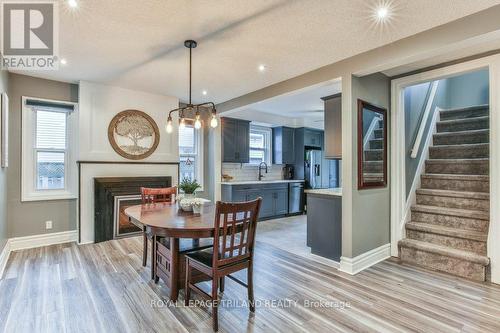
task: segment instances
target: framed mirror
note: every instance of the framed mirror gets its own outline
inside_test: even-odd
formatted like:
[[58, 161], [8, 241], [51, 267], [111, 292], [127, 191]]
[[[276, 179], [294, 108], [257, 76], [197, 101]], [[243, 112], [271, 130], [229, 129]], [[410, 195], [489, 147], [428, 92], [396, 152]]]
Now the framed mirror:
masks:
[[358, 100], [358, 189], [382, 188], [387, 186], [387, 110], [373, 105], [363, 100]]

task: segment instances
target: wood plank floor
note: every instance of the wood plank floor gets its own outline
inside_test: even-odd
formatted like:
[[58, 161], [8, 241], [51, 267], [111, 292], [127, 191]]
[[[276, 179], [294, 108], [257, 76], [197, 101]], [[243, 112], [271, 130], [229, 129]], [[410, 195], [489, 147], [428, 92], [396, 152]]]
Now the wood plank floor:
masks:
[[[256, 247], [255, 273], [256, 297], [261, 302], [254, 315], [250, 315], [247, 308], [232, 302], [245, 301], [246, 291], [231, 280], [226, 280], [226, 291], [222, 297], [227, 303], [220, 306], [220, 332], [500, 332], [500, 286], [477, 283], [401, 265], [395, 261], [385, 261], [355, 276], [344, 274], [331, 267], [309, 260], [260, 241]], [[149, 269], [141, 266], [141, 238], [136, 237], [102, 243], [79, 246], [73, 243], [15, 252], [11, 255], [4, 277], [0, 282], [0, 332], [211, 332], [210, 311], [202, 306], [184, 307], [182, 292], [179, 305], [166, 304], [168, 290], [161, 283], [156, 285], [149, 280]]]

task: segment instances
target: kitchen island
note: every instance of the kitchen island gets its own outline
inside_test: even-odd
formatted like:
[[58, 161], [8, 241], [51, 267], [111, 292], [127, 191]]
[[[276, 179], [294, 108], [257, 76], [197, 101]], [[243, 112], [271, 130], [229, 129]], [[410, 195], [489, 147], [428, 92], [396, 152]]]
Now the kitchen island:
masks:
[[307, 197], [307, 246], [311, 248], [311, 253], [317, 255], [339, 262], [340, 260], [342, 248], [342, 188], [331, 188], [329, 189], [315, 189], [305, 190]]
[[222, 201], [229, 202], [240, 202], [253, 200], [259, 197], [263, 199], [259, 215], [259, 220], [270, 219], [303, 213], [304, 200], [303, 187], [303, 180], [262, 180], [260, 181], [234, 181], [221, 183], [221, 193]]

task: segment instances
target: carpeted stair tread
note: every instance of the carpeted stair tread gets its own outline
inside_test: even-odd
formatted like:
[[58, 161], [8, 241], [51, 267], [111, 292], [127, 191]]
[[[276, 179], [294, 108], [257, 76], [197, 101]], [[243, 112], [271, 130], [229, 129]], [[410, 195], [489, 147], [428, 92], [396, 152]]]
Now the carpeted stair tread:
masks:
[[455, 228], [432, 224], [417, 222], [408, 222], [405, 226], [407, 230], [421, 231], [419, 232], [431, 233], [440, 235], [477, 241], [486, 242], [488, 237], [487, 233], [476, 231]]
[[477, 130], [471, 130], [451, 132], [433, 133], [433, 146], [447, 145], [460, 144], [458, 145], [464, 144], [487, 143], [489, 142], [489, 129], [481, 129]]
[[489, 116], [489, 105], [476, 105], [478, 106], [464, 107], [465, 108], [446, 109], [440, 110], [440, 116], [441, 120], [459, 119], [470, 118], [485, 116]]
[[447, 145], [441, 145], [429, 147], [429, 159], [470, 159], [489, 158], [489, 143], [477, 143], [475, 144]]
[[466, 180], [471, 181], [469, 180], [478, 181], [489, 181], [489, 176], [487, 175], [468, 175], [446, 174], [433, 174], [429, 173], [427, 174], [423, 174], [422, 177], [425, 178], [431, 178], [449, 180]]
[[466, 261], [475, 263], [486, 266], [489, 265], [490, 261], [488, 257], [474, 253], [473, 252], [455, 249], [448, 247], [431, 243], [410, 239], [404, 239], [399, 242], [399, 246], [402, 247], [412, 248], [421, 251], [433, 253], [441, 256], [450, 257]]
[[455, 191], [451, 190], [429, 189], [417, 189], [416, 193], [418, 194], [425, 195], [442, 196], [460, 198], [474, 199], [487, 200], [490, 198], [489, 193], [477, 192]]
[[435, 206], [417, 205], [413, 205], [411, 208], [412, 212], [416, 212], [433, 214], [450, 216], [454, 216], [463, 218], [467, 218], [483, 220], [489, 220], [489, 213], [487, 212], [476, 210], [470, 210], [451, 208]]

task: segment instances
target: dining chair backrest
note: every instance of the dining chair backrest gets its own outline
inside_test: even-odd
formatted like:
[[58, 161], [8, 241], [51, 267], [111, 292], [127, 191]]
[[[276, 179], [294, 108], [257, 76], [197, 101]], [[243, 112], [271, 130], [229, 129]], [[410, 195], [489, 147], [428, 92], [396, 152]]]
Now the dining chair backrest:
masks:
[[168, 202], [172, 200], [172, 196], [177, 193], [177, 187], [173, 187], [163, 188], [149, 188], [141, 187], [141, 198], [143, 204], [151, 203], [164, 202]]
[[252, 257], [254, 249], [256, 226], [262, 199], [260, 197], [253, 201], [237, 203], [233, 203], [217, 202], [215, 214], [214, 248], [213, 265], [214, 268], [242, 261]]

